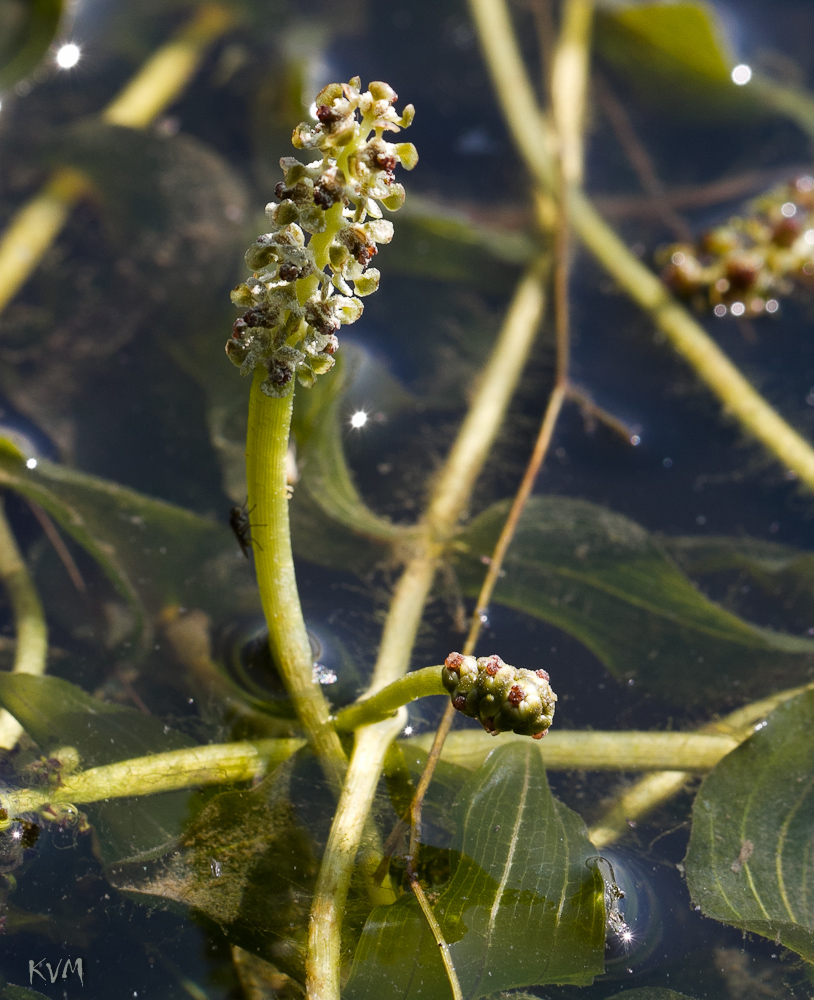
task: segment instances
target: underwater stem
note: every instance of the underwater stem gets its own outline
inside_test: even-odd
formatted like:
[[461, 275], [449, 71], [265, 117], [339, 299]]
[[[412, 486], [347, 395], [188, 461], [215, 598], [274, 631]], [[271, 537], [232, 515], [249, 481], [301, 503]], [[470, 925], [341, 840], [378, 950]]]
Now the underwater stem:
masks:
[[[556, 342], [555, 381], [532, 453], [491, 557], [472, 616], [470, 628], [463, 650], [465, 656], [474, 652], [509, 547], [550, 445], [558, 418], [568, 394], [568, 376], [570, 364], [569, 257], [569, 192], [582, 175], [584, 102], [587, 81], [590, 33], [593, 13], [593, 0], [566, 0], [563, 12], [563, 25], [555, 48], [551, 87], [557, 130], [557, 200], [554, 233], [554, 311]], [[438, 726], [428, 758], [410, 807], [410, 842], [407, 865], [408, 870], [414, 877], [420, 843], [423, 802], [454, 718], [453, 705], [448, 704]]]
[[[695, 773], [702, 773], [709, 770], [742, 741], [744, 734], [732, 735], [691, 732], [611, 731], [566, 731], [552, 729], [537, 745], [548, 770], [577, 769], [611, 771], [652, 771], [672, 767]], [[477, 768], [501, 741], [528, 740], [527, 736], [505, 733], [496, 738], [481, 730], [473, 728], [449, 734], [441, 759], [471, 770]], [[404, 741], [405, 748], [415, 745], [427, 749], [430, 745], [430, 734], [426, 734]]]
[[[541, 258], [525, 274], [517, 288], [497, 340], [474, 393], [470, 407], [450, 453], [436, 479], [426, 514], [419, 525], [412, 553], [395, 588], [386, 619], [373, 676], [366, 694], [370, 696], [407, 673], [420, 620], [435, 577], [437, 563], [467, 503], [500, 427], [536, 335], [543, 312], [548, 261]], [[308, 1000], [339, 1000], [339, 967], [342, 913], [351, 872], [388, 747], [403, 722], [398, 718], [358, 731], [346, 783], [334, 820], [319, 874], [312, 907], [306, 965]]]
[[[45, 672], [48, 647], [48, 634], [43, 608], [36, 589], [17, 545], [0, 500], [0, 579], [5, 587], [11, 604], [16, 636], [16, 647], [13, 671], [40, 676]], [[0, 747], [8, 749], [14, 747], [23, 727], [5, 709], [0, 714]]]
[[257, 579], [268, 628], [270, 649], [301, 721], [311, 740], [329, 781], [337, 790], [341, 785], [345, 764], [345, 755], [330, 719], [330, 711], [320, 686], [313, 678], [313, 657], [299, 600], [290, 538], [286, 466], [294, 392], [283, 398], [271, 398], [259, 388], [268, 372], [259, 367], [254, 374], [250, 396], [246, 453], [247, 459], [248, 506], [252, 514], [252, 534]]
[[[687, 770], [668, 770], [648, 775], [627, 789], [617, 798], [598, 823], [589, 830], [589, 837], [597, 848], [605, 847], [619, 839], [630, 829], [629, 823], [646, 815], [681, 791], [692, 776]], [[698, 734], [723, 734], [741, 743], [750, 736], [756, 723], [764, 719], [781, 703], [814, 687], [814, 683], [775, 693], [767, 698], [739, 708], [723, 718], [709, 722], [699, 728]], [[676, 760], [670, 763], [680, 763]]]
[[[102, 118], [112, 124], [136, 128], [146, 126], [178, 96], [193, 75], [210, 45], [235, 22], [233, 12], [215, 3], [201, 6], [186, 25], [151, 57], [102, 114]], [[77, 171], [67, 167], [57, 167], [39, 192], [17, 211], [0, 240], [0, 312], [4, 309], [34, 271], [47, 250], [64, 226], [74, 206], [89, 190], [89, 181]]]
[[198, 746], [122, 761], [73, 774], [63, 774], [58, 785], [9, 792], [0, 796], [0, 803], [11, 818], [36, 811], [46, 804], [64, 803], [83, 804], [113, 798], [154, 794], [206, 785], [235, 783], [255, 780], [263, 777], [306, 744], [303, 739], [267, 739], [255, 741]]

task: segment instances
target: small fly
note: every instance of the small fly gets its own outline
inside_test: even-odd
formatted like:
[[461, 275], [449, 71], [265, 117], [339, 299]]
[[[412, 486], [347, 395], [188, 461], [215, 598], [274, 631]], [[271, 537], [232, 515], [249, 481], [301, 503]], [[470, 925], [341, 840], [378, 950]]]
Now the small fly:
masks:
[[[249, 519], [251, 512], [256, 508], [252, 507], [249, 511], [244, 504], [243, 506], [234, 506], [230, 508], [229, 524], [246, 559], [248, 559], [250, 550], [252, 544], [259, 544], [252, 539], [251, 534], [251, 530], [252, 526]], [[254, 527], [261, 527], [264, 525], [254, 525]]]

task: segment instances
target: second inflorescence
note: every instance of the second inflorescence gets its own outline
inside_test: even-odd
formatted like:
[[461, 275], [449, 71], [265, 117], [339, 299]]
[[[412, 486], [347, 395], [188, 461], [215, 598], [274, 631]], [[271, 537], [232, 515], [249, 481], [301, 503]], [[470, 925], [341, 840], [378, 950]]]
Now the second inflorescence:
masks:
[[363, 310], [361, 298], [377, 290], [380, 271], [368, 266], [380, 245], [392, 240], [393, 224], [383, 218], [382, 207], [395, 212], [404, 202], [404, 188], [393, 179], [397, 163], [411, 170], [419, 159], [413, 144], [385, 142], [384, 132], [397, 132], [411, 124], [415, 110], [408, 104], [400, 117], [392, 106], [398, 96], [387, 83], [373, 81], [363, 93], [358, 76], [346, 84], [328, 84], [316, 98], [316, 124], [302, 123], [294, 130], [292, 142], [297, 149], [319, 149], [321, 158], [304, 163], [290, 156], [280, 160], [284, 175], [275, 190], [277, 199], [266, 207], [270, 230], [256, 239], [244, 257], [253, 275], [233, 289], [231, 301], [245, 311], [235, 322], [225, 352], [244, 375], [261, 366], [267, 373], [260, 387], [268, 396], [283, 397], [292, 391], [295, 379], [308, 388], [334, 365], [338, 327], [356, 322]]
[[546, 670], [533, 671], [508, 665], [497, 655], [476, 658], [453, 651], [446, 659], [442, 674], [443, 684], [451, 696], [453, 706], [464, 715], [478, 719], [486, 731], [493, 735], [509, 731], [542, 739], [552, 724], [557, 697], [551, 688]]
[[778, 297], [790, 293], [796, 283], [811, 285], [814, 280], [814, 178], [806, 175], [776, 189], [754, 201], [748, 214], [734, 218], [704, 234], [696, 244], [672, 244], [659, 252], [663, 263], [662, 278], [677, 294], [690, 300], [701, 310], [711, 308], [716, 316], [754, 316], [776, 312], [779, 307]]

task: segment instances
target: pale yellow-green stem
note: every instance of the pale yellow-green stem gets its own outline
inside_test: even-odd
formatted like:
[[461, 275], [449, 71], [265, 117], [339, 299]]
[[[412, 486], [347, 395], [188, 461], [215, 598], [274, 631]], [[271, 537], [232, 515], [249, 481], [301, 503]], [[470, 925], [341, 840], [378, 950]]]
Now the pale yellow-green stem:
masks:
[[104, 765], [74, 774], [61, 774], [59, 783], [53, 786], [12, 791], [0, 795], [0, 804], [10, 818], [37, 811], [46, 804], [84, 804], [114, 798], [154, 794], [215, 784], [229, 784], [255, 780], [263, 777], [306, 744], [304, 739], [266, 739], [225, 744], [214, 744], [181, 749]]
[[[371, 695], [406, 674], [423, 610], [435, 576], [437, 562], [467, 503], [502, 422], [543, 314], [546, 263], [538, 262], [526, 273], [517, 288], [494, 349], [476, 387], [470, 408], [450, 453], [434, 483], [428, 508], [418, 527], [411, 555], [396, 585], [385, 622], [372, 681], [366, 694]], [[353, 867], [388, 747], [402, 723], [398, 717], [358, 731], [345, 786], [334, 820], [320, 869], [312, 907], [306, 965], [308, 1000], [339, 1000], [339, 970], [341, 955], [341, 920]]]
[[562, 24], [554, 53], [551, 77], [551, 102], [558, 140], [562, 175], [565, 186], [569, 188], [582, 182], [584, 157], [583, 153], [585, 104], [589, 74], [590, 38], [594, 7], [593, 0], [567, 0], [562, 9]]
[[[135, 128], [147, 126], [179, 95], [197, 69], [208, 47], [235, 22], [233, 11], [218, 4], [209, 4], [200, 7], [178, 34], [158, 50], [101, 114], [108, 123]], [[2, 311], [35, 269], [48, 248], [62, 229], [74, 206], [89, 189], [89, 182], [74, 169], [60, 167], [55, 169], [41, 190], [16, 213], [0, 240], [0, 311]]]
[[[548, 770], [652, 771], [672, 767], [695, 773], [703, 773], [715, 766], [726, 754], [739, 745], [740, 739], [730, 735], [689, 732], [606, 731], [566, 731], [551, 729], [544, 739], [534, 744], [539, 751]], [[508, 741], [527, 741], [529, 737], [506, 732], [495, 738], [480, 729], [471, 728], [451, 733], [447, 738], [442, 754], [443, 760], [471, 770], [477, 768], [494, 749]], [[432, 742], [432, 733], [402, 741], [402, 749], [408, 756], [412, 745], [428, 751]]]
[[[590, 838], [597, 848], [602, 848], [622, 838], [629, 829], [630, 822], [636, 822], [681, 791], [693, 775], [685, 770], [666, 770], [645, 776], [620, 795], [602, 817], [589, 831]], [[781, 703], [814, 687], [810, 684], [778, 692], [759, 701], [743, 706], [722, 719], [714, 720], [700, 727], [699, 734], [722, 734], [740, 743], [753, 732], [755, 724], [765, 718]], [[669, 762], [674, 766], [680, 763], [676, 760]]]
[[337, 791], [344, 775], [345, 755], [331, 721], [329, 708], [321, 687], [313, 678], [313, 656], [303, 616], [297, 588], [290, 536], [286, 466], [294, 393], [282, 398], [270, 398], [259, 388], [267, 375], [264, 365], [255, 369], [250, 396], [246, 453], [247, 466], [248, 509], [252, 512], [252, 540], [257, 580], [269, 634], [270, 649], [301, 722], [311, 740], [329, 781]]
[[371, 725], [390, 717], [401, 707], [419, 698], [435, 695], [443, 695], [447, 693], [442, 682], [442, 666], [438, 665], [424, 668], [411, 672], [396, 680], [367, 699], [346, 707], [337, 713], [335, 720], [336, 727], [341, 731], [352, 731], [366, 725]]
[[[10, 600], [15, 631], [16, 644], [13, 671], [40, 676], [45, 672], [48, 647], [48, 634], [43, 608], [36, 589], [17, 545], [0, 500], [0, 578]], [[7, 749], [14, 747], [22, 731], [22, 727], [12, 715], [3, 708], [0, 712], [0, 747]]]

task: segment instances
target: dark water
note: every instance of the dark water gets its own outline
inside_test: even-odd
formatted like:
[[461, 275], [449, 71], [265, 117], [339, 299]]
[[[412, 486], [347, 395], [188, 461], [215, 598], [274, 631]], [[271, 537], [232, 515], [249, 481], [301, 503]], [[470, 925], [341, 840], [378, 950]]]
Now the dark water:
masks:
[[[376, 5], [350, 1], [239, 4], [244, 22], [213, 45], [189, 86], [150, 129], [124, 137], [101, 127], [95, 116], [147, 58], [190, 15], [192, 4], [80, 0], [63, 36], [82, 46], [77, 67], [57, 71], [51, 53], [25, 83], [2, 96], [0, 218], [3, 225], [39, 189], [53, 165], [74, 164], [91, 174], [96, 192], [80, 204], [32, 277], [0, 315], [0, 421], [29, 440], [35, 454], [173, 503], [225, 527], [230, 506], [246, 499], [238, 470], [248, 388], [227, 362], [222, 349], [235, 314], [227, 293], [244, 274], [242, 252], [264, 225], [262, 210], [280, 176], [276, 165], [316, 89], [333, 79], [387, 80], [418, 112], [408, 138], [421, 152], [393, 244], [378, 256], [383, 284], [342, 342], [367, 352], [403, 386], [403, 399], [390, 392], [363, 431], [343, 430], [344, 445], [360, 490], [373, 509], [400, 522], [413, 521], [463, 414], [471, 382], [487, 354], [520, 272], [517, 255], [434, 239], [426, 220], [454, 211], [534, 246], [527, 177], [503, 126], [465, 7], [453, 0]], [[578, 248], [571, 275], [573, 379], [641, 439], [635, 448], [603, 424], [588, 428], [576, 407], [566, 408], [536, 490], [542, 494], [583, 499], [624, 515], [659, 536], [745, 536], [811, 549], [811, 500], [731, 422], [687, 368], [653, 335], [652, 325]], [[86, 980], [30, 981], [50, 997], [240, 997], [227, 939], [216, 926], [191, 920], [182, 908], [154, 909], [107, 884], [98, 841], [91, 833], [45, 825], [7, 885], [7, 933], [0, 941], [4, 978], [29, 986], [29, 961], [83, 958]], [[91, 556], [69, 543], [88, 590], [77, 593], [26, 502], [10, 491], [5, 508], [41, 591], [54, 651], [48, 671], [118, 704], [142, 707], [197, 742], [222, 741], [246, 735], [211, 694], [189, 683], [159, 631], [147, 653], [132, 651], [122, 602]], [[624, 847], [654, 897], [651, 947], [610, 956], [608, 977], [619, 989], [652, 984], [710, 998], [810, 996], [807, 974], [794, 955], [694, 913], [677, 867], [687, 848], [690, 795], [685, 793], [633, 830]], [[719, 113], [654, 96], [610, 64], [601, 69], [626, 108], [667, 190], [763, 170], [766, 189], [810, 162], [810, 138], [776, 115]], [[544, 662], [560, 696], [557, 724], [567, 729], [677, 729], [742, 701], [735, 688], [692, 706], [611, 674], [578, 638], [532, 616], [496, 604], [480, 645], [512, 663]], [[793, 292], [775, 315], [750, 322], [704, 319], [722, 347], [794, 426], [814, 438], [814, 352], [811, 293]], [[355, 573], [303, 560], [298, 568], [306, 616], [333, 652], [339, 700], [353, 700], [371, 666], [394, 571], [382, 566]], [[803, 87], [810, 81], [814, 10], [805, 2], [715, 4], [733, 55]], [[554, 376], [553, 333], [548, 319], [470, 508], [473, 516], [515, 492]], [[614, 214], [614, 205], [641, 188], [605, 116], [591, 103], [585, 181], [625, 239], [647, 262], [671, 234], [652, 216]], [[207, 608], [215, 636], [258, 614], [250, 568], [235, 545], [218, 580], [207, 582], [194, 554], [177, 561], [175, 603]], [[811, 598], [744, 596], [742, 579], [733, 574], [696, 581], [752, 621], [803, 636], [814, 625]], [[463, 642], [453, 623], [454, 594], [440, 592], [428, 608], [413, 665], [432, 663]], [[552, 790], [591, 822], [618, 784], [612, 773], [552, 773]], [[308, 768], [298, 775], [299, 812], [319, 845], [327, 836], [326, 794]], [[689, 208], [683, 217], [695, 234], [725, 219], [745, 203], [741, 196]], [[614, 989], [603, 980], [586, 989], [537, 987], [537, 996], [606, 998]], [[526, 55], [535, 71], [540, 58], [530, 11], [518, 4]], [[5, 766], [10, 783], [39, 751], [27, 743]], [[418, 706], [410, 717], [416, 733], [432, 728], [437, 708]], [[370, 400], [359, 390], [342, 402], [348, 416]], [[164, 555], [150, 550], [143, 563], [161, 578]], [[14, 632], [7, 603], [2, 608], [3, 636]], [[161, 612], [153, 590], [149, 614]]]

